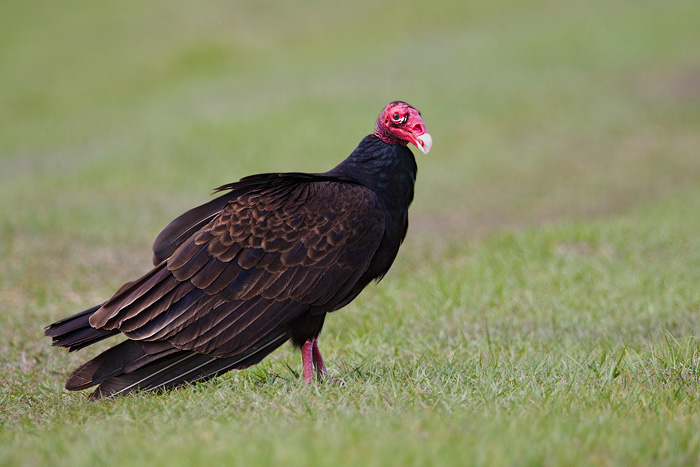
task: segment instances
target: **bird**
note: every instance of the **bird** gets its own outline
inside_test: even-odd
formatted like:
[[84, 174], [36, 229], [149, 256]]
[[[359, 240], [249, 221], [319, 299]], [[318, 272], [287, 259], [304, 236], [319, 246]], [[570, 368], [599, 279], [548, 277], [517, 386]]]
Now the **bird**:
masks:
[[317, 342], [327, 314], [345, 307], [372, 281], [379, 282], [389, 270], [408, 231], [408, 209], [413, 199], [418, 166], [408, 143], [427, 155], [433, 144], [419, 111], [403, 101], [394, 101], [383, 107], [372, 133], [362, 139], [352, 153], [335, 167], [324, 173], [285, 172], [255, 174], [215, 189], [216, 198], [177, 217], [162, 230], [153, 243], [153, 268], [141, 277], [122, 286], [109, 300], [46, 326], [45, 335], [52, 338], [52, 345], [77, 351], [118, 333], [127, 338], [71, 371], [64, 388], [74, 392], [97, 386], [89, 397], [96, 399], [124, 395], [137, 391], [162, 391], [216, 377], [233, 369], [243, 369], [256, 364], [287, 341], [301, 350], [303, 382], [311, 385], [330, 377]]

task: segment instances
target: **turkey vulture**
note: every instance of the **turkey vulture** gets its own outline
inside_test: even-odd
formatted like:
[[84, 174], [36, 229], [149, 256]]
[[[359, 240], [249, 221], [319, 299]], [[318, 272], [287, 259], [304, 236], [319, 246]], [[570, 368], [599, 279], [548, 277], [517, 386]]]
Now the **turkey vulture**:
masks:
[[315, 373], [320, 378], [328, 375], [318, 347], [318, 337], [327, 314], [348, 305], [372, 280], [379, 281], [388, 271], [408, 230], [408, 208], [412, 201], [417, 170], [415, 159], [407, 144], [412, 142], [423, 154], [431, 150], [432, 140], [417, 109], [397, 100], [385, 106], [377, 121], [374, 133], [365, 137], [348, 157], [333, 169], [324, 173], [268, 173], [250, 176], [216, 189], [226, 193], [175, 218], [156, 238], [153, 247], [153, 269], [142, 277], [123, 285], [111, 298], [101, 304], [51, 324], [44, 330], [54, 344], [74, 351], [121, 332], [127, 339], [73, 370], [66, 382], [67, 390], [81, 390], [97, 385], [93, 398], [124, 394], [137, 390], [161, 390], [214, 377], [228, 371], [255, 365], [289, 339], [302, 351], [303, 381], [312, 385]]

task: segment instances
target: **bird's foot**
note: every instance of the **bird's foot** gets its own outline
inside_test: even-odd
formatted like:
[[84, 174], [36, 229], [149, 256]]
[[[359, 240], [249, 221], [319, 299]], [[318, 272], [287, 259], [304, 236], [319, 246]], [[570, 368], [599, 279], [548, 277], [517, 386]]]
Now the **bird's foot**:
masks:
[[327, 381], [335, 383], [339, 383], [340, 381], [330, 376], [325, 365], [318, 346], [318, 338], [311, 338], [306, 341], [302, 347], [303, 380], [306, 384], [311, 385], [314, 383], [314, 373], [315, 371], [317, 381]]

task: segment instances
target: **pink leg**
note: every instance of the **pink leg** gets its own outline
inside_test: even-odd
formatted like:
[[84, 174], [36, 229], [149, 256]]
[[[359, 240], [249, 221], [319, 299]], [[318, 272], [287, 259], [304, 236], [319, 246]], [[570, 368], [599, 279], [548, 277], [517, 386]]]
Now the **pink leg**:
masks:
[[302, 354], [303, 374], [302, 372], [304, 382], [309, 385], [313, 384], [314, 380], [314, 369], [318, 379], [328, 378], [328, 372], [325, 365], [318, 346], [318, 338], [311, 338], [305, 342], [301, 350]]
[[329, 376], [319, 349], [318, 344], [318, 339], [313, 337], [312, 342], [312, 349], [313, 363], [318, 379]]
[[313, 384], [313, 369], [314, 365], [313, 358], [313, 353], [314, 339], [309, 339], [303, 344], [301, 351], [302, 355], [303, 373], [303, 381], [309, 385]]

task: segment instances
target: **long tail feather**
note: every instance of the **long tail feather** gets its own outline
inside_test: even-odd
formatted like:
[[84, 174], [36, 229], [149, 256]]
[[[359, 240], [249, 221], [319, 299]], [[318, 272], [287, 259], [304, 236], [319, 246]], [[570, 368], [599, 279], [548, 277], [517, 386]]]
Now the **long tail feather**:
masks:
[[124, 395], [137, 390], [146, 391], [157, 391], [170, 389], [185, 384], [206, 380], [234, 369], [241, 369], [258, 363], [270, 353], [288, 340], [288, 335], [281, 330], [269, 336], [259, 344], [240, 354], [225, 358], [218, 358], [192, 351], [178, 349], [165, 342], [151, 342], [127, 340], [118, 345], [107, 350], [74, 371], [69, 377], [65, 387], [70, 390], [81, 390], [97, 385], [98, 387], [90, 397], [94, 399], [119, 395]]
[[108, 349], [89, 361], [74, 370], [69, 376], [66, 382], [66, 390], [82, 390], [101, 383], [111, 377], [117, 376], [140, 368], [161, 360], [170, 355], [181, 351], [166, 342], [148, 342], [127, 340], [115, 346]]
[[111, 336], [119, 333], [119, 330], [105, 330], [92, 328], [89, 323], [89, 319], [102, 305], [98, 305], [56, 322], [50, 325], [45, 328], [45, 335], [52, 338], [52, 346], [68, 347], [70, 351], [75, 351]]

